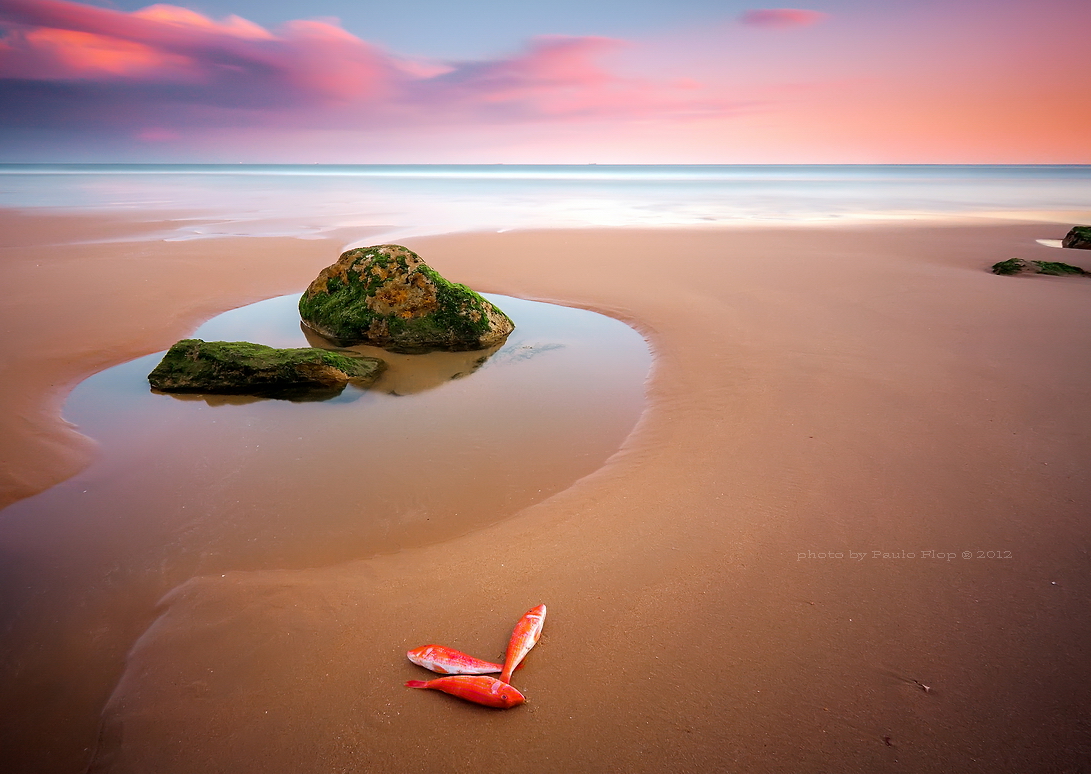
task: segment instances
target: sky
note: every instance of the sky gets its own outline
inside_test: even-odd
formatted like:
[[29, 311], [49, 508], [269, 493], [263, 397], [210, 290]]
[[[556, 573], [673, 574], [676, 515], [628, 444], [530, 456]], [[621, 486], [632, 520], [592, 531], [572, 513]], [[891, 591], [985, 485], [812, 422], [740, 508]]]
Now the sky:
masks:
[[726, 0], [557, 0], [529, 5], [495, 0], [375, 2], [371, 0], [213, 0], [153, 5], [127, 0], [0, 0], [0, 161], [336, 163], [1091, 163], [1091, 66], [1087, 62], [1086, 30], [1091, 29], [1091, 1], [1079, 0], [819, 0], [792, 8]]

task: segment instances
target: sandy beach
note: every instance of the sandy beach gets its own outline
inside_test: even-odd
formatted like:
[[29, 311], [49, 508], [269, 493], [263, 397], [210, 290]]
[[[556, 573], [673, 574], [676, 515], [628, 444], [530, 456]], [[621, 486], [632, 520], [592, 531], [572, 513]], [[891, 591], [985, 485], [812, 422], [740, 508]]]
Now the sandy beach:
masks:
[[[1091, 401], [1091, 280], [1080, 277], [997, 277], [987, 267], [1006, 258], [1067, 261], [1091, 271], [1091, 252], [1053, 249], [1035, 241], [1063, 237], [1063, 225], [999, 222], [716, 229], [590, 229], [444, 235], [401, 240], [446, 276], [479, 290], [594, 310], [630, 324], [654, 352], [644, 413], [615, 454], [594, 471], [557, 473], [558, 489], [471, 533], [330, 562], [261, 563], [189, 577], [181, 564], [150, 573], [126, 572], [127, 548], [36, 533], [34, 525], [0, 510], [0, 758], [18, 773], [123, 772], [605, 772], [1074, 772], [1091, 770], [1091, 552]], [[17, 503], [93, 466], [97, 445], [60, 417], [65, 397], [81, 380], [105, 368], [164, 349], [218, 312], [300, 289], [366, 229], [334, 231], [326, 239], [232, 238], [164, 242], [161, 223], [132, 218], [1, 211], [0, 506]], [[544, 636], [514, 679], [529, 704], [497, 712], [402, 686], [427, 674], [404, 659], [406, 649], [435, 641], [490, 659], [500, 658], [516, 618], [541, 601], [550, 606]], [[264, 482], [237, 476], [216, 490], [220, 503], [245, 503]], [[110, 574], [77, 583], [91, 552], [114, 552]], [[38, 578], [57, 582], [46, 606], [31, 586]]]

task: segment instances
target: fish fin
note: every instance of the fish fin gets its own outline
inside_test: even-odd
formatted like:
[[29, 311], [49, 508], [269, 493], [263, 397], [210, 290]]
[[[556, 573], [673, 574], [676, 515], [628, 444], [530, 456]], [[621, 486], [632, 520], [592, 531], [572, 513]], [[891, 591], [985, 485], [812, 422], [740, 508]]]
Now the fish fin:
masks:
[[418, 688], [423, 688], [427, 687], [427, 682], [418, 680], [410, 680], [405, 683], [405, 687]]

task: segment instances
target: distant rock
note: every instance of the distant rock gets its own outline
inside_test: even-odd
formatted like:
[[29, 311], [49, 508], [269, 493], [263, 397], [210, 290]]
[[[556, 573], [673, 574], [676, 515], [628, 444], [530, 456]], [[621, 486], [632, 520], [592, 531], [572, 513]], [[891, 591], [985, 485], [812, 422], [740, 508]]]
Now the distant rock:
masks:
[[1007, 276], [1031, 272], [1032, 268], [1028, 262], [1022, 259], [1010, 259], [996, 263], [991, 267], [992, 273], [1003, 276]]
[[996, 263], [991, 268], [995, 274], [1007, 276], [1021, 274], [1042, 274], [1058, 276], [1084, 276], [1090, 274], [1081, 268], [1060, 262], [1034, 261], [1027, 261], [1022, 259], [1015, 258]]
[[339, 394], [349, 381], [364, 388], [374, 382], [385, 367], [385, 363], [377, 358], [357, 357], [315, 348], [279, 349], [247, 342], [206, 342], [199, 339], [186, 339], [174, 344], [148, 377], [151, 387], [164, 392], [180, 392], [251, 395], [302, 400], [328, 398]]
[[1085, 249], [1091, 249], [1091, 226], [1074, 226], [1062, 240], [1062, 247], [1066, 248]]
[[326, 338], [342, 346], [366, 344], [397, 352], [464, 351], [487, 349], [502, 342], [514, 328], [514, 323], [496, 306], [465, 286], [449, 282], [407, 248], [397, 245], [379, 245], [346, 251], [335, 264], [322, 270], [300, 299], [299, 310], [305, 325]]
[[1042, 274], [1060, 276], [1087, 276], [1090, 274], [1082, 268], [1061, 262], [1034, 261], [1032, 262], [1037, 268], [1037, 273]]

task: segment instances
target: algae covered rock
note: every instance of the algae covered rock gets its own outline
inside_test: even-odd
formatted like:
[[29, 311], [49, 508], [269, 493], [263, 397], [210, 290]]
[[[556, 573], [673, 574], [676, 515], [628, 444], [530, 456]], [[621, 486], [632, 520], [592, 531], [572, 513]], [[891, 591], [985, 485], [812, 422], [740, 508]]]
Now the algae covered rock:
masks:
[[346, 251], [335, 264], [322, 270], [299, 300], [300, 315], [305, 324], [320, 335], [341, 345], [367, 344], [393, 351], [406, 352], [483, 350], [501, 343], [514, 328], [512, 321], [496, 306], [465, 286], [448, 281], [407, 248], [397, 245], [379, 245]]
[[1022, 259], [1013, 258], [996, 263], [991, 268], [992, 272], [998, 275], [1007, 276], [1032, 272], [1033, 270], [1029, 262]]
[[1088, 272], [1079, 267], [1061, 262], [1034, 261], [1032, 262], [1037, 268], [1037, 273], [1042, 274], [1058, 276], [1081, 276], [1088, 275]]
[[1085, 249], [1091, 249], [1091, 226], [1074, 226], [1062, 240], [1062, 247], [1066, 248]]
[[383, 361], [375, 358], [357, 357], [315, 348], [279, 349], [247, 342], [206, 342], [199, 339], [185, 339], [174, 344], [148, 377], [151, 387], [161, 391], [256, 395], [271, 397], [304, 398], [309, 397], [320, 398], [338, 395], [349, 381], [364, 388], [374, 382], [385, 367]]
[[1090, 274], [1079, 267], [1060, 262], [1038, 261], [1028, 261], [1021, 259], [1015, 258], [996, 263], [991, 268], [995, 274], [1007, 276], [1021, 274], [1041, 274], [1057, 276], [1082, 276]]

